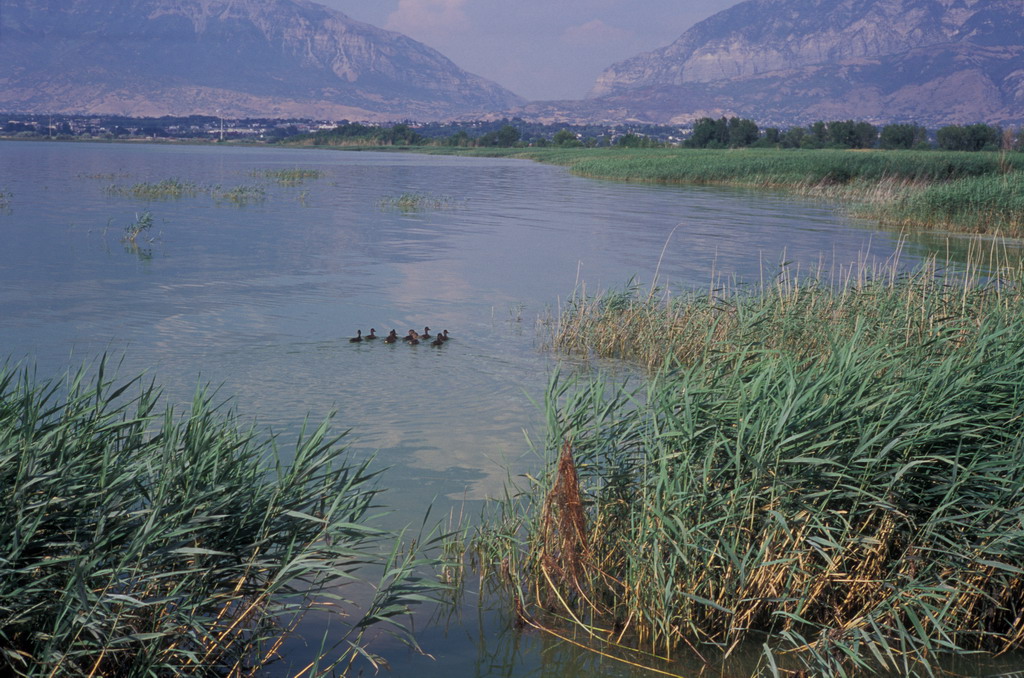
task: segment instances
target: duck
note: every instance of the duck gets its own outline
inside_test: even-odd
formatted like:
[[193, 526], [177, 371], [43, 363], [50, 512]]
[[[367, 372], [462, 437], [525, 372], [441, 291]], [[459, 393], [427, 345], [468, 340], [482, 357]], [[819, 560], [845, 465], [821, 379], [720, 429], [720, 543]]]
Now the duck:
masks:
[[350, 344], [351, 343], [355, 343], [362, 342], [363, 340], [361, 333], [361, 329], [357, 331], [357, 336], [349, 339]]
[[371, 329], [368, 335], [362, 338], [365, 340], [374, 340], [378, 338], [376, 334], [375, 333], [375, 328], [370, 327], [372, 328]]
[[443, 337], [443, 341], [447, 341], [451, 338], [449, 336], [449, 332], [446, 328], [443, 332], [438, 335], [439, 337]]
[[430, 333], [430, 329], [429, 327], [425, 327], [423, 333], [419, 335], [420, 338], [425, 339], [429, 339], [433, 336]]
[[396, 343], [398, 339], [397, 334], [395, 329], [392, 329], [388, 335], [384, 340], [385, 343], [391, 344]]
[[403, 340], [412, 345], [419, 344], [419, 334], [414, 330], [410, 329], [408, 334]]
[[438, 333], [435, 338], [431, 343], [432, 346], [442, 346], [445, 342], [444, 338], [443, 338], [442, 334]]

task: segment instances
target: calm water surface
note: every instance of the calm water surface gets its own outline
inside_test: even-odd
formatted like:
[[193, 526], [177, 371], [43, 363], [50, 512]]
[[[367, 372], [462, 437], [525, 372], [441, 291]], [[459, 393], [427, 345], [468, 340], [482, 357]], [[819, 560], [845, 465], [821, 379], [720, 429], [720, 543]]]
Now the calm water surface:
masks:
[[[783, 261], [802, 267], [890, 255], [898, 246], [897, 236], [851, 220], [826, 205], [766, 193], [719, 188], [665, 187], [586, 180], [528, 161], [281, 149], [0, 142], [0, 191], [10, 194], [9, 207], [0, 211], [0, 320], [3, 355], [36, 364], [43, 375], [92, 361], [104, 352], [124, 359], [121, 374], [147, 372], [165, 387], [169, 401], [187, 403], [199, 383], [220, 384], [242, 414], [292, 438], [308, 413], [316, 420], [336, 410], [336, 428], [351, 429], [352, 450], [390, 467], [385, 482], [394, 525], [419, 522], [428, 504], [478, 515], [482, 499], [500, 494], [507, 475], [535, 470], [539, 464], [526, 439], [544, 440], [539, 417], [529, 398], [540, 396], [557, 359], [543, 350], [546, 322], [578, 285], [592, 292], [653, 279], [674, 287], [706, 286], [718, 276], [756, 281]], [[625, 667], [604, 663], [542, 638], [507, 632], [500, 613], [470, 606], [450, 625], [418, 619], [422, 641], [434, 661], [390, 649], [395, 675], [629, 675]], [[238, 204], [204, 193], [179, 199], [144, 201], [107, 189], [174, 178], [208, 187], [260, 186], [266, 199]], [[443, 347], [348, 343], [356, 331], [424, 328], [449, 329], [455, 340]], [[134, 250], [120, 242], [125, 227], [147, 210], [154, 216], [153, 240]], [[381, 205], [405, 192], [446, 200], [444, 206], [407, 212]], [[298, 168], [321, 170], [322, 177], [287, 187], [258, 172]], [[946, 244], [924, 238], [904, 245], [902, 261], [909, 264]], [[304, 664], [301, 643], [291, 644], [296, 664]]]

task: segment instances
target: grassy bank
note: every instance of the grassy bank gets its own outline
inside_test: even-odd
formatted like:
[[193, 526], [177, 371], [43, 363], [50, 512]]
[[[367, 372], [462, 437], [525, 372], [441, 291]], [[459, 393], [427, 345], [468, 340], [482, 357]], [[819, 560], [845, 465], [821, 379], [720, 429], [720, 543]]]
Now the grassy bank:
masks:
[[1024, 153], [978, 153], [919, 151], [768, 150], [764, 149], [724, 150], [668, 149], [447, 149], [451, 153], [525, 158], [569, 167], [573, 173], [593, 178], [664, 183], [722, 185], [780, 189], [837, 200], [849, 205], [853, 213], [892, 225], [980, 233], [998, 233], [1015, 238], [1024, 235]]
[[[395, 629], [400, 616], [432, 588], [415, 577], [416, 558], [399, 550], [397, 536], [373, 527], [371, 517], [378, 489], [375, 476], [364, 463], [354, 463], [325, 423], [302, 435], [291, 454], [279, 452], [274, 440], [262, 440], [208, 394], [198, 393], [190, 411], [182, 415], [158, 408], [158, 391], [138, 379], [117, 385], [104, 377], [102, 364], [94, 381], [80, 373], [56, 380], [39, 380], [30, 370], [0, 369], [0, 674], [16, 676], [258, 675], [279, 658], [281, 646], [311, 608], [332, 617], [329, 636], [307, 639], [314, 657], [302, 676], [343, 674], [355, 658], [374, 658], [364, 646], [364, 633], [380, 621]], [[373, 585], [357, 583], [365, 566], [383, 568], [385, 579]], [[344, 599], [352, 585], [373, 593], [361, 608]]]
[[512, 591], [524, 623], [669, 656], [689, 654], [713, 661], [737, 649], [763, 645], [761, 668], [765, 674], [843, 675], [882, 672], [898, 675], [931, 675], [944, 656], [976, 651], [1000, 652], [1020, 649], [1024, 640], [1024, 294], [1021, 270], [1008, 271], [999, 283], [932, 268], [903, 276], [892, 271], [860, 272], [843, 280], [795, 280], [783, 276], [762, 289], [664, 299], [637, 289], [577, 302], [568, 312], [556, 341], [562, 348], [663, 364], [643, 387], [628, 388], [601, 377], [552, 380], [546, 401], [551, 466], [520, 497], [506, 503], [478, 544]]

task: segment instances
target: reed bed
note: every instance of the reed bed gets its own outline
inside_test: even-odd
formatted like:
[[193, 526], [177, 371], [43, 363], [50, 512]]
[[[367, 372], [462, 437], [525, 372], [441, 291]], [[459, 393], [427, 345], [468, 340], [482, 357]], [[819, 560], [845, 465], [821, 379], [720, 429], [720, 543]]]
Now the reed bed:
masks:
[[[187, 414], [159, 409], [157, 388], [138, 379], [118, 383], [106, 376], [103, 361], [94, 379], [80, 372], [61, 379], [39, 380], [31, 370], [3, 366], [0, 374], [0, 674], [15, 676], [259, 676], [278, 656], [283, 642], [311, 608], [332, 616], [331, 633], [309, 643], [320, 650], [301, 676], [344, 674], [356, 657], [377, 660], [364, 645], [366, 631], [379, 623], [415, 642], [400, 626], [401, 616], [436, 588], [417, 574], [421, 557], [398, 546], [398, 538], [371, 525], [378, 480], [367, 464], [354, 462], [326, 423], [303, 431], [291, 455], [279, 451], [275, 440], [261, 440], [211, 393], [200, 389]], [[352, 585], [372, 590], [360, 580], [367, 565], [384, 573], [361, 611], [344, 596]]]
[[977, 153], [934, 151], [875, 151], [747, 149], [730, 150], [672, 149], [539, 149], [457, 150], [461, 154], [521, 157], [569, 167], [573, 173], [594, 178], [643, 182], [742, 186], [761, 189], [778, 189], [849, 204], [855, 214], [891, 225], [942, 229], [972, 233], [997, 233], [1011, 237], [1024, 237], [1021, 206], [1024, 202], [1024, 153]]
[[902, 226], [917, 227], [934, 223], [942, 223], [952, 230], [1005, 235], [1018, 238], [1024, 236], [1024, 172], [963, 178], [954, 181], [930, 185], [918, 191], [907, 192], [890, 201], [884, 201], [884, 215], [887, 222]]
[[[546, 396], [548, 471], [503, 507], [479, 538], [478, 547], [509, 586], [519, 618], [525, 624], [670, 657], [688, 654], [711, 662], [752, 645], [764, 647], [759, 671], [774, 675], [934, 675], [944, 656], [1019, 650], [1024, 640], [1024, 276], [1016, 268], [997, 277], [938, 269], [933, 264], [909, 275], [883, 269], [828, 282], [784, 276], [758, 290], [666, 299], [631, 290], [570, 308], [560, 347], [574, 335], [574, 349], [656, 364], [655, 351], [664, 360], [643, 386], [630, 387], [605, 376], [553, 378]], [[607, 334], [621, 331], [624, 337], [647, 331], [647, 338], [597, 347]], [[628, 348], [635, 343], [657, 345], [649, 358]]]

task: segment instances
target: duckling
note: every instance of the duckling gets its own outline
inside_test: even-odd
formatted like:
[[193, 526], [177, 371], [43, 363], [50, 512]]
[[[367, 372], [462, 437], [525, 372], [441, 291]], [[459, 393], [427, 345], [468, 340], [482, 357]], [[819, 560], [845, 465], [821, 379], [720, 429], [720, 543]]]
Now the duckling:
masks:
[[361, 333], [361, 329], [357, 331], [357, 336], [349, 339], [350, 344], [351, 343], [355, 343], [362, 342], [363, 340]]
[[376, 334], [375, 333], [375, 328], [372, 328], [367, 336], [363, 337], [364, 340], [374, 340], [378, 338]]
[[429, 327], [425, 327], [423, 333], [418, 336], [422, 339], [430, 339], [432, 335], [429, 333], [430, 329]]
[[392, 329], [388, 335], [384, 340], [385, 343], [391, 344], [396, 343], [398, 339], [397, 334], [395, 329]]

